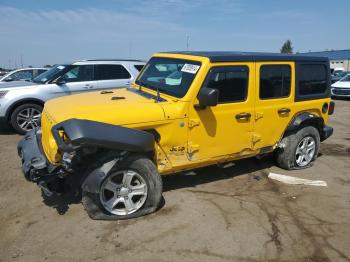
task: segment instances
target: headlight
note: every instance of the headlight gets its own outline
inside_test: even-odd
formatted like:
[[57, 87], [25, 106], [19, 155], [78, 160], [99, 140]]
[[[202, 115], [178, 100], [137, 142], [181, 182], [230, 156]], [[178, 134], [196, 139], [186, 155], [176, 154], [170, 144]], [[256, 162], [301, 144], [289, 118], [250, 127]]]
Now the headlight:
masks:
[[8, 92], [9, 91], [0, 91], [0, 98], [4, 97]]

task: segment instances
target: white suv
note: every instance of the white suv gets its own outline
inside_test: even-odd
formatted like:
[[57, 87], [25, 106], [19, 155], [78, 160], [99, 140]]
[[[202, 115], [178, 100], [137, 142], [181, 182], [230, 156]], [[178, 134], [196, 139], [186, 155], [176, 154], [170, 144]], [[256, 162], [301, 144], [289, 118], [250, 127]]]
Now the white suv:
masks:
[[5, 124], [10, 124], [18, 133], [23, 134], [32, 129], [40, 125], [41, 112], [46, 101], [55, 97], [90, 91], [124, 87], [129, 86], [132, 81], [135, 80], [141, 69], [145, 63], [138, 60], [83, 60], [68, 64], [56, 65], [49, 70], [38, 76], [31, 81], [17, 81], [0, 84], [0, 119], [1, 125]]

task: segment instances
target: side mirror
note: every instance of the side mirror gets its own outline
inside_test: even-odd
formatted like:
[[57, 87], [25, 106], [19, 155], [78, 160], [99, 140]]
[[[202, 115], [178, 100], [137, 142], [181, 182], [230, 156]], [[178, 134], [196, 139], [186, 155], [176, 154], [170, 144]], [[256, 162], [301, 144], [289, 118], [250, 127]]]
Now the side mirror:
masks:
[[208, 106], [216, 106], [218, 103], [219, 94], [219, 90], [210, 88], [201, 88], [201, 89], [197, 97], [199, 101], [199, 105], [196, 105], [197, 108], [202, 109], [206, 108]]
[[54, 82], [58, 85], [62, 85], [66, 84], [66, 80], [64, 78], [60, 78], [58, 79]]
[[3, 81], [10, 82], [14, 80], [12, 77], [8, 77]]

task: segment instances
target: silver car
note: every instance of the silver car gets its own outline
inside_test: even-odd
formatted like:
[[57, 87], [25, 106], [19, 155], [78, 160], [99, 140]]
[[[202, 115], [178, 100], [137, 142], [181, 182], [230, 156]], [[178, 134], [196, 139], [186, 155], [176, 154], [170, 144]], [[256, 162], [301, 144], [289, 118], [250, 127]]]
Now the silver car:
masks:
[[48, 68], [24, 68], [20, 69], [14, 70], [8, 73], [1, 77], [0, 78], [0, 83], [5, 82], [17, 81], [24, 80], [31, 80], [41, 74], [50, 69]]
[[136, 78], [145, 63], [138, 60], [83, 60], [69, 64], [56, 65], [49, 70], [38, 76], [31, 81], [16, 81], [0, 84], [0, 125], [8, 125], [12, 126], [14, 130], [20, 134], [24, 134], [28, 131], [40, 125], [41, 114], [45, 101], [56, 97], [90, 91], [124, 87], [129, 86], [132, 81]]

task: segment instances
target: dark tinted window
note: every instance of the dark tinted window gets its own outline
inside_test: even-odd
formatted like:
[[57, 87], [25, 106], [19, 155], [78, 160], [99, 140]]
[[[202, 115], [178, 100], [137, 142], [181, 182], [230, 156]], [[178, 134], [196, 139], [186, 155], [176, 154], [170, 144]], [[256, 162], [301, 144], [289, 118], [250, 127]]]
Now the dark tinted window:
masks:
[[323, 94], [327, 89], [327, 69], [325, 65], [311, 64], [309, 65], [305, 64], [300, 66], [299, 87], [299, 91], [300, 95]]
[[127, 79], [131, 78], [131, 76], [127, 70], [121, 65], [97, 65], [96, 68], [96, 80], [104, 80], [123, 79]]
[[261, 99], [270, 99], [277, 98], [288, 97], [290, 93], [291, 83], [291, 70], [290, 66], [286, 65], [263, 65], [260, 69], [260, 84], [259, 95]]
[[235, 67], [229, 67], [215, 68], [210, 72], [208, 77], [206, 81], [206, 87], [220, 90], [219, 91], [219, 103], [224, 103], [237, 102], [246, 100], [247, 95], [248, 83], [248, 68], [243, 66], [237, 66]]
[[141, 71], [144, 66], [145, 65], [134, 65], [135, 68], [139, 71]]
[[37, 75], [39, 75], [47, 71], [47, 70], [42, 69], [38, 69], [37, 71]]
[[64, 74], [63, 78], [64, 78], [66, 82], [74, 82], [89, 81], [93, 80], [93, 69], [94, 71], [93, 65], [79, 65], [72, 67], [69, 71]]

